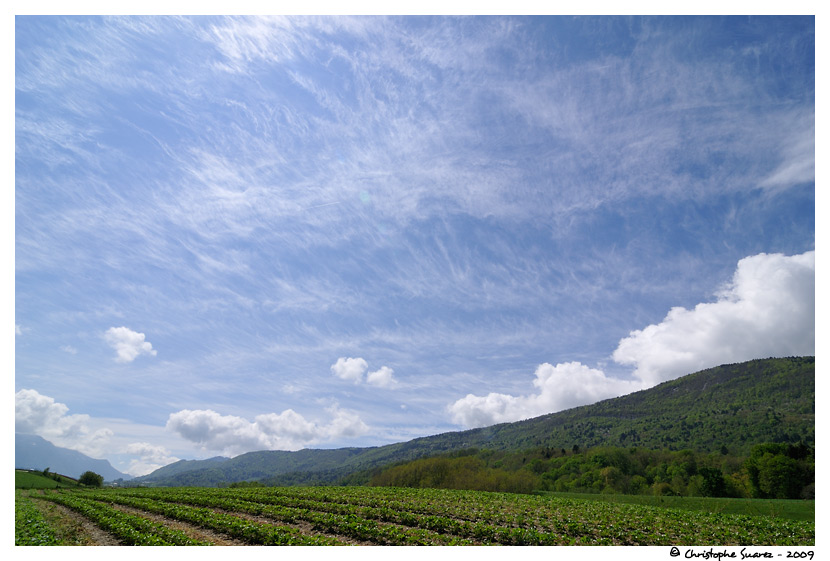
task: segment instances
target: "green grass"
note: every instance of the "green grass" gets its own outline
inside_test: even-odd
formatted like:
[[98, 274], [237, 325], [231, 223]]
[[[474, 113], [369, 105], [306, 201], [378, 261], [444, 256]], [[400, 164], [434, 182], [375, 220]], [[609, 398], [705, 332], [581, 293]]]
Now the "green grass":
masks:
[[77, 482], [71, 479], [61, 476], [59, 482], [50, 477], [46, 477], [38, 473], [22, 470], [15, 470], [15, 488], [20, 489], [49, 489], [59, 487], [63, 488], [68, 487], [77, 487]]
[[793, 520], [815, 522], [815, 500], [746, 499], [740, 498], [718, 498], [640, 495], [602, 494], [555, 492], [539, 492], [540, 495], [565, 498], [601, 501], [611, 503], [643, 505], [704, 512], [772, 517]]

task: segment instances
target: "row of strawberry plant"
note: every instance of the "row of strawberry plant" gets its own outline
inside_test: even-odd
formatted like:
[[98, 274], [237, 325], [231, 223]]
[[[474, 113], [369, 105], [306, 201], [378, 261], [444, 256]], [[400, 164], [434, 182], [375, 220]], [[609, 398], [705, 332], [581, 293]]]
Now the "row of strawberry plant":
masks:
[[499, 527], [520, 528], [531, 531], [507, 533], [503, 528], [497, 533], [500, 543], [550, 543], [550, 537], [537, 535], [533, 530], [559, 535], [562, 543], [569, 543], [568, 537], [576, 543], [604, 544], [608, 543], [647, 544], [699, 543], [702, 538], [712, 543], [752, 545], [793, 545], [814, 543], [815, 528], [813, 523], [745, 516], [708, 513], [690, 513], [685, 511], [633, 505], [591, 504], [585, 500], [467, 491], [415, 489], [344, 488], [277, 488], [248, 490], [253, 496], [318, 498], [333, 505], [338, 497], [349, 504], [382, 504], [394, 511], [401, 512], [441, 513], [454, 519], [464, 519]]
[[[282, 494], [263, 493], [261, 489], [202, 489], [180, 489], [138, 490], [129, 492], [164, 500], [187, 502], [262, 515], [289, 521], [306, 520], [330, 531], [377, 543], [400, 544], [419, 544], [424, 543], [465, 544], [475, 542], [486, 544], [521, 545], [556, 545], [585, 543], [594, 544], [635, 543], [618, 536], [591, 535], [591, 529], [577, 522], [557, 520], [555, 531], [524, 527], [506, 527], [486, 521], [466, 521], [444, 516], [418, 514], [386, 507], [370, 507], [287, 497]], [[410, 527], [405, 529], [385, 524], [378, 524], [374, 521], [387, 522]]]
[[316, 501], [309, 499], [263, 493], [259, 493], [255, 490], [244, 489], [234, 494], [245, 500], [257, 503], [272, 504], [286, 507], [305, 508], [314, 511], [358, 516], [366, 519], [392, 523], [475, 540], [484, 543], [496, 543], [506, 545], [558, 545], [570, 543], [581, 534], [582, 528], [574, 528], [572, 524], [561, 524], [553, 531], [539, 531], [533, 528], [505, 527], [490, 522], [472, 521], [434, 514], [423, 514], [409, 511], [406, 504], [402, 503], [396, 509], [389, 506], [363, 506], [358, 504], [338, 503], [331, 501]]
[[29, 546], [50, 545], [59, 545], [60, 541], [41, 512], [30, 499], [18, 491], [15, 497], [15, 545]]
[[[196, 490], [164, 490], [133, 492], [131, 494], [173, 503], [184, 503], [234, 512], [244, 512], [251, 515], [264, 516], [288, 523], [305, 522], [310, 523], [315, 530], [384, 545], [459, 545], [472, 544], [472, 541], [454, 536], [449, 536], [427, 529], [402, 527], [397, 525], [380, 523], [352, 513], [341, 514], [317, 511], [309, 509], [266, 504], [261, 502], [235, 498], [223, 490], [200, 489]], [[120, 496], [112, 500], [121, 500]]]
[[725, 515], [717, 513], [691, 513], [686, 511], [636, 505], [591, 504], [587, 500], [469, 491], [418, 489], [369, 488], [270, 488], [258, 490], [266, 496], [313, 497], [332, 503], [339, 498], [342, 503], [383, 505], [397, 511], [438, 513], [454, 518], [473, 521], [485, 521], [492, 525], [519, 528], [534, 528], [578, 537], [578, 543], [620, 543], [645, 544], [700, 543], [702, 539], [709, 543], [753, 545], [796, 545], [813, 544], [815, 540], [815, 523], [737, 515]]
[[159, 514], [169, 518], [187, 522], [216, 531], [252, 544], [269, 545], [346, 545], [343, 541], [331, 537], [315, 535], [307, 535], [295, 528], [248, 520], [227, 513], [214, 511], [211, 505], [205, 508], [196, 506], [133, 496], [123, 493], [100, 493], [93, 495], [98, 499], [133, 507], [142, 510]]
[[[446, 490], [358, 488], [260, 488], [256, 489], [143, 489], [122, 491], [169, 501], [192, 502], [267, 516], [290, 522], [301, 520], [310, 522], [319, 530], [380, 543], [468, 543], [539, 544], [627, 544], [660, 545], [706, 543], [721, 545], [811, 545], [816, 540], [814, 523], [745, 516], [690, 512], [644, 506], [600, 503], [583, 500]], [[460, 508], [469, 512], [465, 520], [456, 516]], [[451, 498], [456, 496], [456, 507], [451, 504]]]
[[63, 505], [81, 514], [112, 535], [120, 542], [127, 545], [213, 545], [206, 541], [194, 540], [182, 532], [151, 521], [142, 517], [123, 512], [79, 494], [62, 492], [53, 492], [44, 495], [44, 499]]
[[[635, 523], [625, 527], [620, 525], [583, 523], [578, 518], [585, 518], [584, 507], [576, 513], [580, 517], [564, 515], [554, 508], [540, 513], [538, 509], [527, 509], [527, 515], [499, 516], [498, 512], [488, 517], [480, 513], [492, 510], [475, 504], [467, 506], [479, 513], [477, 518], [464, 519], [436, 514], [422, 514], [418, 512], [447, 512], [456, 510], [444, 508], [426, 499], [420, 504], [413, 496], [409, 502], [384, 502], [382, 507], [361, 506], [355, 503], [337, 503], [333, 501], [315, 501], [305, 498], [292, 497], [280, 492], [275, 494], [256, 489], [243, 489], [234, 494], [251, 501], [260, 503], [288, 505], [326, 512], [351, 513], [364, 518], [380, 520], [472, 539], [484, 544], [521, 545], [573, 545], [580, 544], [601, 545], [650, 543], [650, 538], [639, 532], [640, 526]], [[479, 496], [484, 503], [490, 502], [497, 504], [500, 497], [489, 494]], [[432, 496], [432, 490], [425, 490], [427, 497]], [[214, 493], [222, 493], [226, 491], [209, 490]]]
[[[495, 543], [507, 545], [554, 545], [584, 543], [594, 544], [637, 543], [636, 527], [632, 528], [633, 532], [603, 532], [601, 528], [576, 521], [548, 508], [543, 513], [540, 508], [525, 509], [525, 513], [511, 516], [499, 516], [498, 512], [489, 516], [482, 516], [483, 509], [481, 503], [499, 504], [499, 499], [521, 500], [518, 495], [478, 494], [479, 504], [467, 500], [465, 505], [471, 510], [479, 513], [478, 517], [463, 518], [438, 514], [420, 514], [426, 512], [440, 512], [456, 514], [456, 508], [448, 508], [431, 499], [435, 494], [433, 490], [421, 490], [422, 494], [411, 493], [408, 501], [367, 501], [355, 500], [339, 503], [329, 499], [336, 496], [337, 489], [328, 490], [325, 496], [329, 500], [317, 501], [295, 495], [315, 495], [315, 493], [294, 493], [292, 489], [236, 489], [232, 490], [200, 490], [200, 493], [226, 494], [233, 490], [233, 495], [256, 502], [306, 508], [319, 511], [345, 514], [352, 513], [365, 518], [391, 522], [474, 539], [483, 543]], [[360, 506], [368, 502], [384, 506]], [[346, 492], [353, 498], [355, 494]]]
[[364, 487], [338, 488], [293, 488], [237, 489], [233, 491], [253, 491], [259, 496], [282, 497], [286, 500], [309, 500], [341, 505], [345, 504], [409, 512], [413, 514], [447, 516], [460, 520], [477, 521], [484, 520], [499, 525], [510, 526], [539, 525], [534, 523], [551, 517], [550, 502], [528, 501], [539, 498], [523, 495], [450, 490]]

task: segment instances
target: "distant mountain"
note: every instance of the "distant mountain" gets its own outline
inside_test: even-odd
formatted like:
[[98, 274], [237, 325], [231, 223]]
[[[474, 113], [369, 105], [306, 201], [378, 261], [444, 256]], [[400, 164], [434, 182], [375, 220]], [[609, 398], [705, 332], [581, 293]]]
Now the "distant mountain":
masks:
[[171, 477], [179, 474], [197, 469], [209, 468], [210, 464], [226, 462], [229, 458], [221, 456], [217, 456], [212, 458], [203, 460], [180, 460], [162, 467], [153, 472], [159, 474], [164, 477]]
[[237, 481], [258, 480], [279, 484], [306, 483], [331, 483], [390, 464], [473, 447], [513, 451], [539, 447], [572, 449], [573, 445], [583, 449], [601, 445], [676, 450], [688, 448], [704, 452], [728, 451], [733, 454], [747, 454], [753, 445], [764, 442], [815, 442], [815, 357], [792, 357], [757, 360], [721, 366], [685, 376], [636, 393], [522, 421], [426, 437], [380, 447], [326, 450], [274, 451], [251, 452], [229, 459], [224, 458], [196, 461], [181, 461], [135, 479], [136, 483], [173, 486], [194, 485], [213, 486]]
[[48, 467], [51, 472], [68, 476], [76, 479], [86, 471], [92, 471], [102, 476], [106, 482], [121, 478], [128, 480], [132, 477], [114, 469], [107, 460], [92, 458], [74, 450], [58, 447], [38, 436], [15, 433], [15, 468], [43, 470]]
[[340, 449], [306, 449], [298, 451], [259, 451], [247, 453], [230, 459], [218, 457], [206, 460], [180, 461], [158, 469], [150, 474], [135, 479], [133, 483], [140, 484], [174, 486], [214, 486], [220, 483], [264, 479], [275, 476], [296, 473], [303, 473], [302, 481], [307, 483], [309, 472], [318, 474], [314, 479], [329, 482], [357, 470], [352, 465], [354, 461], [373, 448], [342, 448]]

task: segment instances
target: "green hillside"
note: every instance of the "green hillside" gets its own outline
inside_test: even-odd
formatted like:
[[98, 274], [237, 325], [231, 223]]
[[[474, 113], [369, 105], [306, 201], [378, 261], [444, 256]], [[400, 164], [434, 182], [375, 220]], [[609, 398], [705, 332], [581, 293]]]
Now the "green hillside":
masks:
[[32, 470], [27, 470], [15, 469], [15, 488], [22, 489], [46, 489], [62, 487], [76, 487], [79, 485], [77, 480], [59, 474], [51, 473], [45, 475], [41, 472]]
[[675, 450], [686, 449], [715, 452], [725, 447], [733, 454], [748, 454], [753, 445], [763, 442], [803, 442], [813, 445], [815, 437], [815, 357], [791, 358], [758, 360], [712, 368], [625, 396], [524, 421], [446, 435], [451, 442], [454, 435], [473, 446], [510, 450], [539, 446], [560, 448], [606, 446], [620, 446]]
[[754, 445], [766, 442], [802, 443], [815, 446], [815, 357], [792, 357], [764, 359], [716, 367], [682, 377], [636, 393], [523, 421], [464, 431], [446, 433], [380, 447], [329, 450], [263, 451], [244, 454], [231, 459], [214, 458], [210, 460], [178, 462], [135, 480], [136, 484], [181, 486], [186, 485], [212, 486], [247, 480], [260, 480], [282, 484], [316, 484], [337, 482], [361, 472], [422, 457], [473, 448], [506, 451], [515, 451], [541, 447], [559, 450], [585, 449], [600, 446], [727, 453], [748, 456]]
[[308, 472], [317, 474], [311, 481], [332, 482], [356, 470], [345, 466], [354, 465], [354, 459], [373, 449], [359, 448], [331, 449], [314, 450], [308, 449], [293, 452], [283, 451], [259, 451], [247, 453], [231, 459], [216, 458], [200, 461], [180, 461], [161, 468], [146, 476], [137, 478], [129, 483], [180, 486], [213, 486], [222, 483], [263, 479], [285, 474], [298, 473], [303, 474], [301, 482], [308, 482]]

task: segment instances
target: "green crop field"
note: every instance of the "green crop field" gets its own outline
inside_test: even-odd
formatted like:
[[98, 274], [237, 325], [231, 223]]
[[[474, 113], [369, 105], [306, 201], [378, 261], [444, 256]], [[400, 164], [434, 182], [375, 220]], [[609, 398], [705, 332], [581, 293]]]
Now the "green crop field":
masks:
[[[216, 544], [259, 545], [790, 545], [807, 546], [815, 544], [815, 523], [768, 516], [714, 513], [572, 498], [466, 491], [369, 487], [276, 487], [268, 488], [161, 488], [81, 490], [66, 489], [18, 491], [16, 511], [27, 520], [34, 520], [30, 506], [40, 509], [57, 504], [67, 517], [81, 517], [92, 522], [112, 544], [135, 545], [212, 545]], [[31, 545], [49, 544], [48, 523], [36, 522], [41, 531]], [[16, 544], [26, 545], [26, 533], [18, 530]], [[25, 524], [16, 516], [17, 529]]]
[[815, 520], [815, 500], [760, 499], [702, 497], [602, 494], [543, 492], [545, 496], [630, 504], [727, 514], [756, 515], [812, 522]]

